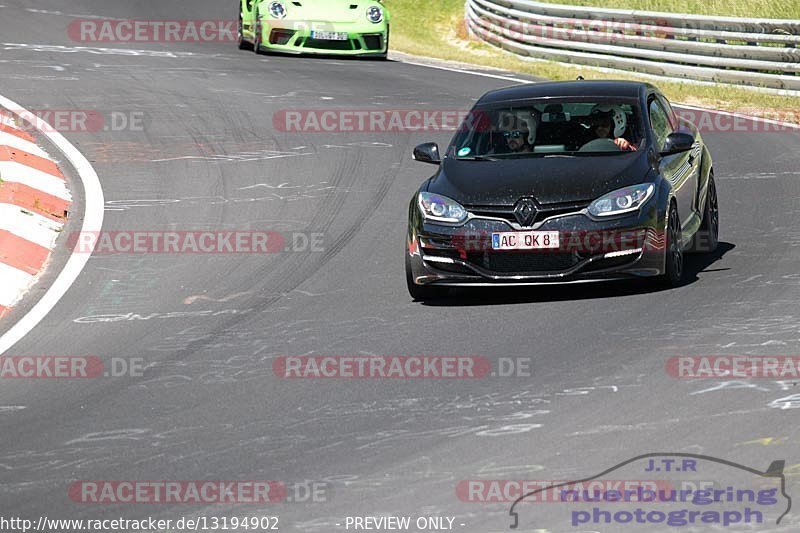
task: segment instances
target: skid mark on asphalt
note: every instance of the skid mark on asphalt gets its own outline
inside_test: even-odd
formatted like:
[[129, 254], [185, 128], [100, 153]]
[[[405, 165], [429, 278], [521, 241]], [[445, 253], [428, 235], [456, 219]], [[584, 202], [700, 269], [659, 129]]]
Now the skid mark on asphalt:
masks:
[[94, 443], [100, 441], [136, 440], [143, 440], [152, 430], [148, 428], [132, 428], [128, 429], [123, 429], [98, 432], [91, 432], [77, 438], [63, 443], [66, 447], [74, 444], [87, 443]]
[[[25, 8], [25, 11], [36, 14], [40, 14], [58, 16], [62, 16], [72, 18], [91, 19], [114, 20], [126, 20], [113, 17], [100, 16], [95, 14], [80, 14], [66, 13], [59, 11], [29, 8]], [[6, 6], [0, 6], [1, 8]]]
[[159, 159], [151, 159], [150, 162], [192, 161], [215, 162], [240, 162], [263, 161], [282, 158], [315, 155], [311, 152], [284, 152], [269, 150], [262, 150], [253, 152], [242, 152], [235, 154], [198, 156], [182, 156]]
[[[263, 196], [246, 196], [234, 197], [212, 196], [196, 197], [192, 196], [172, 199], [147, 199], [113, 200], [106, 202], [105, 211], [126, 211], [131, 209], [154, 208], [162, 208], [171, 204], [182, 207], [187, 206], [208, 206], [281, 201], [292, 202], [304, 200], [322, 199], [333, 193], [342, 194], [350, 192], [346, 190], [330, 190], [336, 187], [326, 187], [321, 189], [305, 190], [281, 194], [273, 193]], [[287, 229], [297, 229], [297, 225], [289, 227], [282, 221], [278, 222], [283, 226], [287, 226]], [[242, 224], [230, 223], [231, 227], [242, 229]], [[249, 222], [251, 226], [257, 221], [253, 220]], [[219, 229], [220, 224], [216, 224], [215, 228]], [[304, 228], [306, 223], [302, 223]]]
[[4, 75], [4, 79], [11, 80], [26, 80], [31, 81], [35, 80], [44, 81], [79, 81], [81, 78], [73, 77], [69, 77], [50, 75], [17, 75], [14, 74], [10, 75]]
[[256, 309], [250, 308], [245, 309], [227, 309], [188, 311], [156, 312], [134, 312], [99, 315], [84, 316], [73, 319], [73, 323], [86, 324], [108, 323], [176, 319], [184, 319], [204, 317], [218, 317], [226, 315], [244, 315], [252, 313]]
[[247, 291], [245, 292], [241, 292], [235, 293], [225, 297], [220, 298], [216, 298], [210, 297], [206, 295], [196, 295], [190, 296], [184, 299], [183, 303], [186, 305], [191, 305], [199, 301], [203, 301], [219, 303], [223, 303], [248, 295], [252, 294], [252, 291]]
[[[237, 95], [258, 96], [270, 99], [299, 98], [305, 99], [309, 95], [315, 94], [311, 91], [298, 91], [294, 90], [280, 95], [276, 95], [240, 89], [236, 90], [232, 90], [229, 88], [221, 89], [209, 88], [209, 92], [223, 93], [227, 95]], [[218, 70], [214, 70], [214, 72], [218, 72]]]
[[745, 180], [766, 179], [795, 178], [800, 176], [800, 172], [792, 171], [784, 171], [782, 172], [764, 172], [735, 175], [726, 175], [721, 178], [725, 181], [730, 180]]
[[178, 58], [214, 58], [223, 56], [223, 54], [203, 54], [188, 52], [177, 52], [150, 50], [145, 50], [113, 48], [75, 46], [52, 45], [40, 44], [11, 43], [0, 43], [4, 50], [9, 51], [19, 50], [50, 53], [85, 53], [99, 55], [113, 55], [137, 57]]
[[247, 190], [259, 188], [276, 189], [284, 190], [287, 189], [305, 189], [312, 188], [318, 190], [330, 190], [336, 188], [332, 186], [327, 186], [328, 182], [327, 181], [323, 181], [317, 184], [305, 185], [291, 185], [287, 182], [281, 183], [277, 185], [273, 185], [265, 183], [260, 183], [248, 186], [238, 188], [238, 190]]
[[800, 409], [800, 394], [795, 394], [790, 396], [782, 398], [777, 399], [770, 403], [769, 407], [783, 410], [794, 409]]
[[[192, 143], [183, 143], [165, 142], [159, 145], [137, 142], [88, 142], [83, 145], [93, 162], [113, 164], [132, 162], [166, 162], [195, 159], [200, 162], [230, 162], [235, 163], [251, 161], [260, 161], [262, 156], [278, 155], [287, 157], [296, 156], [322, 155], [322, 150], [336, 150], [364, 148], [383, 149], [393, 147], [389, 143], [373, 141], [356, 142], [339, 145], [310, 145], [295, 147], [290, 151], [282, 150], [277, 147], [265, 148], [263, 143], [239, 143], [219, 138], [208, 137], [203, 141]], [[299, 153], [298, 150], [307, 150]], [[164, 152], [168, 149], [169, 153]]]
[[[265, 296], [256, 301], [258, 308], [253, 313], [255, 317], [264, 312], [273, 311], [285, 297], [310, 279], [343, 249], [358, 233], [374, 212], [374, 206], [380, 205], [396, 179], [400, 168], [396, 165], [392, 165], [376, 175], [363, 173], [364, 159], [369, 154], [361, 148], [349, 157], [336, 160], [327, 180], [331, 185], [338, 188], [344, 184], [349, 188], [362, 189], [369, 192], [355, 209], [343, 209], [350, 195], [332, 194], [314, 214], [306, 227], [329, 235], [337, 222], [344, 224], [344, 229], [330, 242], [326, 240], [325, 252], [317, 254], [278, 254], [279, 264], [270, 266], [265, 278], [272, 296]], [[173, 354], [173, 360], [182, 361], [204, 350], [218, 338], [224, 338], [226, 330], [240, 327], [247, 330], [246, 335], [250, 334], [251, 325], [258, 319], [240, 316], [209, 328], [208, 336], [189, 344], [182, 350]], [[329, 343], [329, 336], [320, 336], [320, 342]], [[265, 348], [263, 340], [256, 348], [259, 353]], [[337, 333], [337, 340], [346, 341]], [[259, 324], [258, 330], [264, 330], [263, 324]], [[362, 330], [359, 335], [370, 334]], [[294, 335], [295, 340], [301, 335]]]
[[[774, 380], [753, 382], [745, 380], [735, 380], [721, 381], [710, 385], [703, 383], [707, 380], [691, 380], [690, 384], [697, 382], [705, 384], [705, 388], [691, 392], [689, 396], [704, 395], [711, 393], [738, 391], [747, 391], [748, 394], [761, 393], [760, 399], [767, 395], [762, 393], [777, 393], [797, 390], [799, 382], [790, 380]], [[795, 409], [800, 409], [800, 394], [794, 394], [773, 400], [764, 399], [764, 407], [760, 409], [740, 411], [730, 413], [726, 412], [707, 416], [706, 418], [711, 418], [722, 416], [736, 415], [757, 412], [768, 408], [784, 410]], [[683, 418], [680, 422], [687, 422], [692, 419]], [[696, 417], [698, 421], [703, 417]]]
[[[247, 325], [233, 326], [226, 331], [215, 334], [208, 332], [202, 335], [192, 332], [183, 333], [179, 332], [161, 339], [147, 350], [159, 352], [182, 352], [202, 341], [203, 346], [197, 348], [198, 353], [238, 352], [249, 354], [243, 357], [259, 367], [270, 365], [273, 358], [282, 355], [286, 355], [286, 345], [301, 337], [306, 342], [324, 346], [332, 352], [338, 350], [344, 354], [354, 345], [364, 345], [375, 333], [378, 328], [404, 328], [408, 322], [404, 316], [390, 322], [376, 317], [364, 317], [341, 321], [321, 320], [296, 320], [286, 321], [279, 316], [277, 320], [273, 320], [254, 329]], [[280, 314], [293, 309], [286, 306], [274, 306], [260, 311], [262, 313]], [[295, 289], [287, 293], [276, 295], [290, 303], [296, 293]], [[203, 360], [210, 364], [218, 360], [204, 356]], [[331, 338], [327, 331], [336, 331], [336, 338]]]

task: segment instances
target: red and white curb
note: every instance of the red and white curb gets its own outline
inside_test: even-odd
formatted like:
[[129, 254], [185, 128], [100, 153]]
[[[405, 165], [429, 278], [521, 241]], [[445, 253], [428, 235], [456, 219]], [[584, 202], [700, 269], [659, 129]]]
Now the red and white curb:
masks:
[[44, 270], [59, 234], [63, 229], [72, 199], [64, 176], [56, 164], [43, 149], [36, 144], [34, 138], [20, 127], [11, 117], [4, 116], [0, 126], [0, 318], [7, 314], [35, 282]]
[[[46, 267], [58, 237], [64, 228], [72, 200], [65, 178], [58, 165], [21, 125], [29, 125], [50, 141], [74, 168], [83, 186], [86, 204], [81, 232], [98, 232], [102, 229], [104, 199], [98, 176], [87, 159], [70, 143], [50, 125], [39, 119], [30, 120], [34, 115], [7, 98], [0, 96], [0, 317], [8, 313], [37, 280]], [[73, 252], [52, 284], [28, 312], [0, 336], [0, 356], [41, 322], [69, 289], [83, 270], [91, 254], [84, 249], [81, 254]]]

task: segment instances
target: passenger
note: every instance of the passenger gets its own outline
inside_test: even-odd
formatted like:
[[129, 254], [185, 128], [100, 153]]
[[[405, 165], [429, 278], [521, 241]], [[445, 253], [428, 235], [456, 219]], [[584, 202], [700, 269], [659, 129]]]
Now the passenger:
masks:
[[532, 153], [537, 131], [540, 120], [538, 112], [534, 111], [511, 113], [504, 114], [501, 118], [501, 123], [498, 129], [510, 153]]

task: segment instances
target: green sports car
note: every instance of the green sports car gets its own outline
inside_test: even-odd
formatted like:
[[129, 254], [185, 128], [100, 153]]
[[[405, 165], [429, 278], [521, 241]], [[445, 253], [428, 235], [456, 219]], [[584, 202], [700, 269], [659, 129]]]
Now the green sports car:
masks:
[[258, 53], [265, 51], [301, 54], [314, 54], [386, 57], [388, 52], [389, 30], [389, 13], [379, 0], [240, 0], [240, 11], [238, 31], [238, 44], [240, 49], [253, 49]]

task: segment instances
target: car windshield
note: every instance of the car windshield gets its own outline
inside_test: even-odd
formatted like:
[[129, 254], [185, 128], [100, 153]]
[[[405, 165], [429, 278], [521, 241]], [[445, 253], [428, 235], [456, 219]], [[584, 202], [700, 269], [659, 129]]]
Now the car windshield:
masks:
[[582, 99], [562, 99], [530, 100], [475, 108], [467, 116], [458, 131], [448, 151], [448, 155], [464, 160], [527, 157], [606, 155], [618, 155], [640, 150], [643, 143], [643, 128], [640, 110], [636, 100], [608, 99]]

